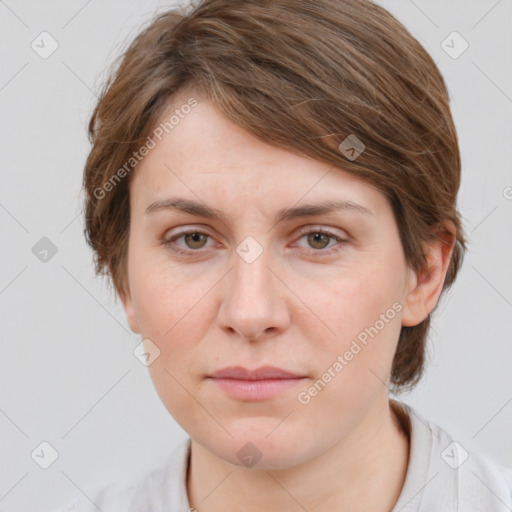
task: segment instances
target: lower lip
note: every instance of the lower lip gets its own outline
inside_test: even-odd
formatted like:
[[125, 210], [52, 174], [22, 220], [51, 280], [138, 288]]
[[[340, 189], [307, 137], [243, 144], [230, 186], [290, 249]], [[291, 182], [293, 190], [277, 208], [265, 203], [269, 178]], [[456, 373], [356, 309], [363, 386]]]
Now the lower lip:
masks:
[[235, 399], [246, 400], [263, 400], [272, 398], [303, 382], [304, 378], [271, 379], [257, 380], [245, 380], [221, 378], [210, 378], [227, 394]]

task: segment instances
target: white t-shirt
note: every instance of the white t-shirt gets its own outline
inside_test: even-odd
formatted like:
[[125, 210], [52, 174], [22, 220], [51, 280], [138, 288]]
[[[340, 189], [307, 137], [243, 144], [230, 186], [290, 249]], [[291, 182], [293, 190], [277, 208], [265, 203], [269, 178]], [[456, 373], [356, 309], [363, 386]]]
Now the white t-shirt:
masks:
[[[512, 469], [501, 465], [472, 448], [467, 450], [440, 427], [426, 420], [411, 406], [390, 400], [401, 417], [402, 424], [409, 430], [411, 443], [409, 461], [404, 485], [398, 500], [392, 512], [512, 512]], [[123, 486], [117, 483], [105, 487], [91, 499], [82, 495], [56, 512], [118, 512], [188, 512], [190, 508], [186, 488], [186, 482], [190, 445], [190, 437], [180, 443], [162, 466]]]

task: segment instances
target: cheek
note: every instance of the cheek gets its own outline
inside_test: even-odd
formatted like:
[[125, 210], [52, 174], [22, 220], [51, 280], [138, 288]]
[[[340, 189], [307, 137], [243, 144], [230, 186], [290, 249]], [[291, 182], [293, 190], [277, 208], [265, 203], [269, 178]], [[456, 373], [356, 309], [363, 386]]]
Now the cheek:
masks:
[[204, 354], [200, 353], [200, 341], [205, 338], [204, 329], [208, 322], [201, 298], [206, 294], [205, 283], [201, 284], [201, 279], [194, 280], [187, 277], [187, 282], [183, 284], [183, 278], [176, 269], [170, 271], [156, 265], [151, 265], [146, 268], [139, 266], [138, 273], [134, 276], [133, 299], [142, 337], [150, 339], [160, 351], [159, 355], [148, 368], [156, 390], [165, 406], [177, 420], [186, 415], [187, 407], [190, 407], [190, 393], [194, 394], [193, 386], [197, 384], [190, 372], [195, 368], [194, 364], [204, 359]]
[[400, 304], [397, 300], [396, 287], [392, 281], [378, 273], [365, 273], [356, 278], [345, 279], [337, 281], [325, 296], [330, 299], [316, 302], [320, 315], [336, 334], [327, 336], [312, 335], [316, 346], [311, 355], [315, 362], [316, 375], [298, 398], [301, 409], [313, 424], [318, 424], [319, 432], [323, 428], [322, 424], [325, 420], [325, 411], [329, 411], [329, 417], [333, 425], [343, 426], [347, 431], [358, 422], [378, 396], [387, 395], [387, 388], [396, 344], [400, 331]]
[[[337, 338], [343, 341], [354, 337], [377, 322], [382, 314], [386, 313], [393, 305], [401, 299], [396, 281], [393, 277], [393, 271], [388, 268], [381, 267], [348, 275], [329, 285], [331, 290], [323, 296], [329, 299], [323, 301], [323, 310], [328, 314]], [[393, 317], [397, 316], [391, 313]]]
[[140, 273], [135, 294], [136, 307], [142, 336], [151, 339], [160, 351], [160, 355], [148, 368], [155, 388], [163, 404], [176, 421], [185, 429], [190, 429], [190, 422], [199, 424], [204, 418], [204, 411], [197, 407], [191, 397], [197, 394], [197, 378], [191, 373], [197, 366], [197, 361], [204, 361], [205, 354], [201, 353], [201, 340], [205, 338], [205, 325], [209, 324], [201, 299], [207, 291], [205, 283], [201, 283], [201, 279], [191, 279], [187, 277], [187, 283], [182, 283], [183, 279], [175, 269], [171, 271], [153, 266], [148, 271]]
[[191, 431], [191, 426], [203, 424], [205, 419], [204, 411], [196, 400], [192, 398], [198, 394], [197, 384], [187, 379], [188, 365], [186, 351], [181, 352], [177, 349], [173, 348], [172, 350], [163, 351], [160, 357], [153, 362], [149, 367], [151, 379], [162, 403], [173, 418], [186, 431]]
[[[329, 371], [337, 376], [332, 380], [333, 386], [329, 385], [334, 394], [360, 392], [366, 387], [384, 386], [379, 380], [387, 381], [401, 327], [401, 297], [399, 293], [400, 282], [389, 266], [377, 266], [360, 273], [353, 273], [330, 284], [324, 300], [317, 300], [316, 307], [320, 315], [335, 333], [324, 338], [315, 336], [322, 349], [317, 352], [320, 376]], [[328, 380], [330, 375], [326, 375], [322, 380]]]
[[154, 338], [165, 344], [173, 343], [180, 343], [180, 329], [184, 323], [190, 327], [190, 317], [193, 316], [201, 301], [212, 286], [211, 281], [200, 275], [192, 276], [188, 275], [178, 267], [171, 267], [156, 261], [150, 262], [149, 257], [146, 264], [139, 259], [140, 264], [131, 277], [131, 282], [134, 283], [132, 294], [142, 336]]

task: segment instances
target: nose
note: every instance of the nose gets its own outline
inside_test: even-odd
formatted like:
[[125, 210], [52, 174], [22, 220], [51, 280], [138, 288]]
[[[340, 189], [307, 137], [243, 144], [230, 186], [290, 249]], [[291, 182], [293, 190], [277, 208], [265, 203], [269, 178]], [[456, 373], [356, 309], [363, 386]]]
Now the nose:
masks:
[[231, 336], [235, 333], [244, 340], [253, 341], [278, 335], [286, 330], [290, 321], [290, 315], [287, 303], [286, 293], [287, 289], [273, 268], [272, 262], [267, 249], [262, 252], [254, 261], [246, 260], [234, 251], [233, 256], [233, 268], [223, 281], [223, 299], [220, 306], [218, 320], [222, 329], [228, 332]]

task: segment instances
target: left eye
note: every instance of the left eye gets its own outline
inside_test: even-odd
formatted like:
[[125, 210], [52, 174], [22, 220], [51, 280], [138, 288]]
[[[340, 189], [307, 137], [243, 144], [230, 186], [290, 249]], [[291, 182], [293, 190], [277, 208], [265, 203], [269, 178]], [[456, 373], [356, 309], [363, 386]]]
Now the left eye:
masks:
[[329, 254], [335, 251], [330, 250], [323, 250], [329, 246], [329, 241], [335, 241], [342, 245], [345, 241], [338, 236], [328, 231], [316, 228], [317, 229], [303, 231], [301, 238], [306, 238], [308, 244], [315, 250], [312, 252], [321, 253], [325, 253]]

